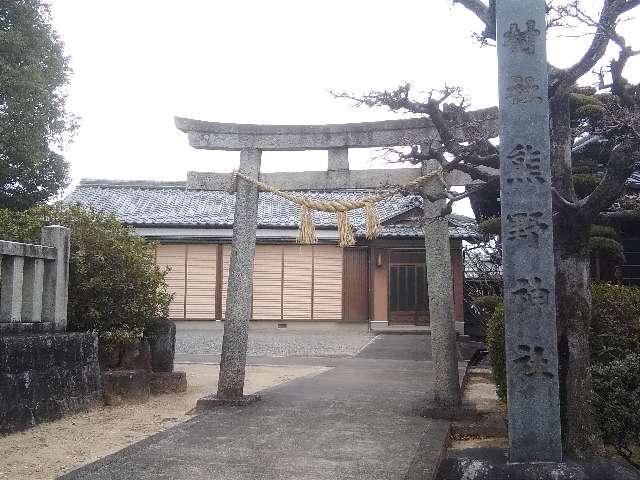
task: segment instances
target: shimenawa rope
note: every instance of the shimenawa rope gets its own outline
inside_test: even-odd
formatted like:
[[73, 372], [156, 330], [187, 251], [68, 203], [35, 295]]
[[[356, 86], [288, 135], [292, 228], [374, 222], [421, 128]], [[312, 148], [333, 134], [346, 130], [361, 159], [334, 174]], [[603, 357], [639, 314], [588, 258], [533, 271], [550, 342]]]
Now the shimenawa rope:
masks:
[[420, 176], [404, 185], [379, 194], [365, 197], [359, 200], [338, 199], [332, 200], [318, 200], [284, 191], [260, 181], [247, 176], [237, 171], [233, 172], [234, 177], [239, 177], [254, 184], [261, 190], [270, 192], [301, 206], [300, 214], [299, 231], [297, 242], [301, 244], [317, 244], [317, 239], [313, 217], [312, 210], [332, 213], [336, 213], [340, 247], [346, 247], [355, 245], [355, 240], [352, 229], [347, 216], [347, 212], [362, 208], [365, 213], [367, 239], [373, 239], [378, 237], [382, 229], [375, 205], [379, 202], [405, 190], [423, 185], [435, 177], [448, 189], [443, 170], [440, 168], [427, 174]]

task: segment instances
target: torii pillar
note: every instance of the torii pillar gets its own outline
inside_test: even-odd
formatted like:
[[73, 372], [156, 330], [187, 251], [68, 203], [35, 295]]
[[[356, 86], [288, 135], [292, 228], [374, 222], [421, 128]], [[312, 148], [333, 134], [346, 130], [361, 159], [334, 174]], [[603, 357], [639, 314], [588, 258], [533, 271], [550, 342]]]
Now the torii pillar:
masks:
[[[230, 262], [224, 330], [217, 399], [238, 399], [243, 397], [248, 333], [248, 325], [252, 312], [252, 285], [256, 240], [258, 201], [258, 191], [256, 185], [238, 177], [237, 181], [232, 246]], [[257, 149], [245, 149], [241, 151], [239, 172], [251, 178], [258, 178], [261, 164], [261, 151]]]
[[[453, 292], [453, 282], [448, 220], [449, 216], [442, 214], [446, 201], [442, 199], [431, 201], [429, 197], [436, 197], [443, 192], [444, 187], [439, 181], [432, 181], [423, 186], [423, 223], [425, 247], [425, 258], [428, 284], [433, 368], [433, 409], [441, 414], [454, 414], [461, 401], [461, 396], [458, 371], [458, 358], [455, 326]], [[440, 166], [436, 160], [429, 160], [423, 167], [423, 174], [430, 173]], [[432, 252], [439, 252], [438, 255], [431, 255]]]

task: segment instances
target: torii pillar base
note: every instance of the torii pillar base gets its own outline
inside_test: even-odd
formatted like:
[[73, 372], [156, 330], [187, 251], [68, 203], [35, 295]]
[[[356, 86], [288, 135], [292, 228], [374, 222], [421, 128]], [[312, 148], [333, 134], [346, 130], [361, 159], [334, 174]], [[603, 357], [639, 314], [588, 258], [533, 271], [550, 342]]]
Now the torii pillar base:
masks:
[[244, 407], [257, 402], [261, 400], [261, 396], [258, 394], [253, 394], [249, 395], [245, 395], [235, 398], [221, 398], [216, 395], [211, 395], [200, 398], [197, 402], [195, 408], [196, 412], [201, 412], [201, 411], [214, 409], [219, 407], [230, 406]]

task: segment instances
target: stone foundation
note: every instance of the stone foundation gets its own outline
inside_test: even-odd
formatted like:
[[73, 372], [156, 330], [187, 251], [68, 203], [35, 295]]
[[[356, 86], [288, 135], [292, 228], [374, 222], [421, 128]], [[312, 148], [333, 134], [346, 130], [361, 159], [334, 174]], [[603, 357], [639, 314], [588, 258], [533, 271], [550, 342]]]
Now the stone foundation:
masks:
[[135, 404], [141, 404], [145, 403], [149, 400], [150, 392], [150, 372], [143, 370], [111, 370], [102, 373], [105, 405], [118, 406], [124, 403]]
[[169, 393], [181, 393], [186, 392], [188, 387], [186, 373], [184, 372], [152, 372], [150, 376], [150, 392], [155, 395]]
[[60, 333], [52, 334], [0, 336], [0, 433], [4, 434], [28, 428], [40, 422], [58, 419], [66, 414], [89, 408], [102, 402], [102, 390], [100, 370], [98, 363], [98, 344], [97, 337], [90, 333]]

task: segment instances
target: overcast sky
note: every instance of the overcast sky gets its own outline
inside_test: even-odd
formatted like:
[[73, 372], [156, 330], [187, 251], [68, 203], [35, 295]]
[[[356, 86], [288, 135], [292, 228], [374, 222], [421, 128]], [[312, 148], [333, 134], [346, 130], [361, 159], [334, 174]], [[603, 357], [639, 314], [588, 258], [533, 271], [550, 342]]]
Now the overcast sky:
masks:
[[[195, 150], [189, 147], [186, 136], [174, 127], [174, 115], [221, 122], [290, 124], [305, 123], [338, 123], [380, 120], [400, 117], [387, 111], [353, 107], [348, 101], [333, 99], [326, 90], [344, 90], [359, 93], [374, 89], [392, 88], [407, 80], [418, 89], [426, 90], [447, 84], [463, 86], [475, 109], [497, 104], [497, 65], [494, 47], [479, 48], [471, 34], [482, 29], [478, 21], [463, 8], [446, 0], [326, 0], [313, 2], [296, 0], [181, 0], [51, 0], [54, 24], [64, 42], [74, 71], [70, 85], [69, 108], [82, 119], [74, 142], [66, 151], [74, 185], [82, 178], [161, 180], [185, 180], [187, 171], [229, 171], [236, 167], [240, 153]], [[263, 171], [325, 170], [326, 152], [267, 152], [263, 154]], [[559, 66], [569, 66], [584, 50], [589, 38], [550, 39], [549, 59]], [[349, 150], [352, 168], [380, 167], [380, 160], [372, 162], [373, 151]], [[638, 20], [625, 24], [623, 29], [636, 48], [640, 48]], [[637, 57], [629, 62], [629, 78], [640, 82], [640, 61]]]

